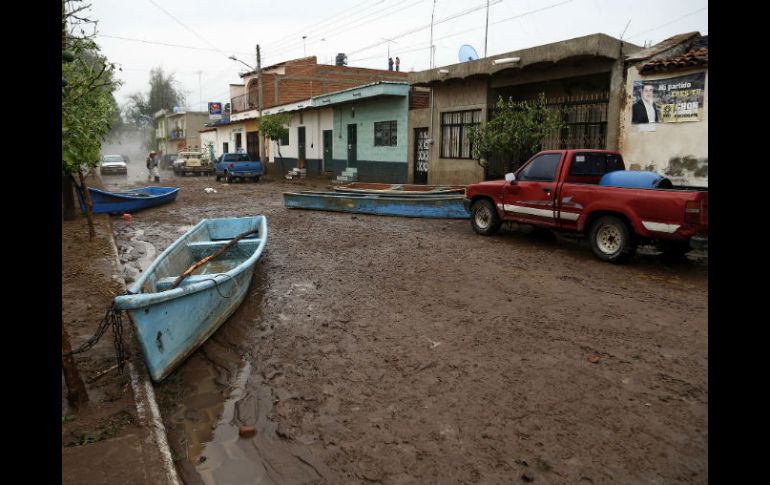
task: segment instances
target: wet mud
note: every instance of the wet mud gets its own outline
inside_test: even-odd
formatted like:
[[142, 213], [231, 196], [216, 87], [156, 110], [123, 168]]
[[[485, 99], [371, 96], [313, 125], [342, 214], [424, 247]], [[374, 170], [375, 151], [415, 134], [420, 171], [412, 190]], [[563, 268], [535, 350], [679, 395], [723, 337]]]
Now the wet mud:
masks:
[[[284, 209], [281, 194], [286, 191], [328, 188], [322, 181], [221, 184], [210, 177], [179, 178], [163, 171], [161, 184], [182, 187], [177, 202], [134, 214], [127, 224], [117, 217], [112, 220], [126, 277], [136, 278], [161, 251], [202, 218], [266, 214], [269, 238], [243, 305], [197, 352], [156, 388], [177, 464], [186, 483], [220, 484], [229, 483], [507, 483], [535, 479], [540, 483], [707, 483], [708, 388], [707, 371], [707, 255], [692, 253], [683, 261], [666, 261], [647, 247], [626, 266], [609, 265], [595, 260], [584, 242], [562, 237], [545, 237], [508, 226], [495, 237], [476, 236], [467, 221], [400, 218]], [[241, 439], [239, 426], [255, 426], [256, 436]]]

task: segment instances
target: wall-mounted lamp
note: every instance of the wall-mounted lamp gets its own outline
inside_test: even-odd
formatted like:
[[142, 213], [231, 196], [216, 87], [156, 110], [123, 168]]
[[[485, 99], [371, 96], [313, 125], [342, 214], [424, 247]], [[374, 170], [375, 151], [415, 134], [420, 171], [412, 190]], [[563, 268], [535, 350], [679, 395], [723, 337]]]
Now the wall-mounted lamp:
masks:
[[502, 58], [494, 60], [493, 63], [495, 65], [505, 64], [512, 63], [517, 63], [521, 61], [520, 57], [511, 57], [507, 58]]
[[438, 72], [443, 75], [450, 73], [448, 69], [439, 69], [439, 71]]

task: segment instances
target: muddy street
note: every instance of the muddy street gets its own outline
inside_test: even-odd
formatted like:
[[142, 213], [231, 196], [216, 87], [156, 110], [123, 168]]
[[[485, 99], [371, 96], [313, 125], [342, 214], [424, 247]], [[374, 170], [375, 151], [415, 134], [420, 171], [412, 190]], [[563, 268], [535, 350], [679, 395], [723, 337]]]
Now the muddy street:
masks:
[[[181, 187], [177, 202], [132, 214], [130, 222], [111, 216], [125, 279], [130, 284], [166, 247], [202, 218], [267, 215], [268, 241], [244, 303], [207, 343], [155, 389], [179, 471], [187, 483], [221, 484], [316, 483], [580, 483], [590, 484], [707, 483], [708, 420], [707, 334], [708, 262], [706, 255], [691, 253], [686, 261], [666, 261], [648, 249], [623, 266], [596, 261], [584, 241], [543, 237], [506, 227], [495, 237], [476, 236], [467, 220], [414, 219], [284, 209], [281, 193], [292, 190], [325, 189], [328, 181], [312, 180], [223, 184], [210, 177], [177, 177], [163, 170], [160, 184]], [[104, 188], [144, 185], [136, 176], [104, 177]], [[240, 425], [256, 426], [256, 436], [239, 438]], [[132, 161], [141, 179], [144, 161]]]

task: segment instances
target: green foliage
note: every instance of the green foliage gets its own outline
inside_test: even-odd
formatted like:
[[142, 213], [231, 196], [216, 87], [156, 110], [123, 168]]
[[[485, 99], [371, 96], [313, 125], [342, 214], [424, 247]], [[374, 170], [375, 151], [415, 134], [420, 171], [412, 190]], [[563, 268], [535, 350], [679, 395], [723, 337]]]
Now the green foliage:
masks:
[[[117, 108], [112, 92], [120, 85], [119, 81], [114, 80], [115, 64], [108, 62], [104, 56], [100, 55], [98, 46], [80, 29], [84, 36], [80, 37], [68, 34], [65, 29], [69, 15], [80, 21], [92, 22], [85, 19], [80, 19], [69, 10], [63, 21], [62, 50], [67, 54], [62, 61], [62, 160], [64, 173], [75, 173], [80, 167], [93, 168], [98, 162], [101, 143], [109, 132], [114, 121]], [[74, 11], [79, 13], [83, 7]]]
[[154, 126], [154, 114], [163, 109], [170, 111], [174, 106], [183, 106], [185, 102], [183, 93], [174, 87], [175, 81], [173, 74], [166, 75], [161, 67], [156, 67], [150, 71], [149, 88], [146, 93], [137, 92], [129, 96], [129, 100], [125, 112], [126, 119], [138, 127]]
[[550, 108], [546, 105], [544, 96], [542, 92], [537, 101], [526, 101], [516, 102], [511, 98], [505, 100], [502, 96], [498, 98], [491, 120], [485, 124], [469, 126], [469, 139], [473, 147], [473, 157], [479, 159], [487, 159], [494, 154], [499, 154], [511, 159], [523, 154], [530, 154], [537, 151], [544, 138], [553, 132], [565, 126], [563, 109]]
[[277, 141], [288, 136], [288, 125], [291, 119], [290, 115], [286, 113], [276, 113], [278, 114], [267, 115], [263, 115], [260, 120], [260, 127], [265, 136], [271, 140]]
[[210, 141], [205, 144], [205, 148], [206, 148], [208, 154], [209, 160], [212, 164], [216, 162], [216, 158], [214, 144], [214, 143]]

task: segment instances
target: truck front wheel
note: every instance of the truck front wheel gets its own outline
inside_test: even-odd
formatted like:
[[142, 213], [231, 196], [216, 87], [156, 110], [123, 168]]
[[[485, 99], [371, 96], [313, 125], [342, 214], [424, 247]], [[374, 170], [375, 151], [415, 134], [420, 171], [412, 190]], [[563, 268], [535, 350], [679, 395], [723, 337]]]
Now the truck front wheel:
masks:
[[471, 224], [474, 231], [479, 234], [484, 235], [491, 235], [497, 232], [501, 225], [501, 220], [492, 202], [486, 199], [480, 199], [473, 203], [471, 207]]
[[589, 239], [591, 248], [595, 256], [600, 260], [613, 263], [619, 263], [625, 261], [634, 254], [636, 248], [631, 231], [627, 224], [622, 220], [614, 216], [603, 216], [592, 223], [589, 232]]

